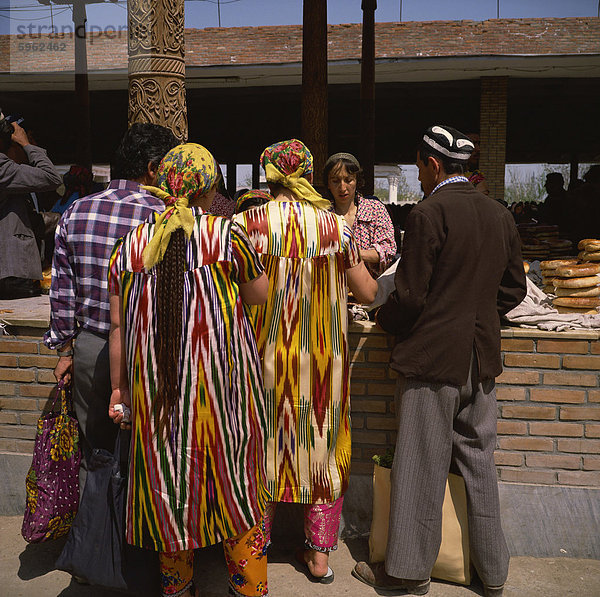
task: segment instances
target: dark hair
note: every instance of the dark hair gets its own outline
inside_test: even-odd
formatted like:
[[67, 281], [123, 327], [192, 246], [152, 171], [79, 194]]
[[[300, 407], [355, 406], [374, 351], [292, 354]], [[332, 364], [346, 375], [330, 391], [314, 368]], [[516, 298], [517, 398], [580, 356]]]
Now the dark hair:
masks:
[[[356, 177], [357, 185], [357, 192], [362, 189], [364, 182], [363, 169], [354, 162], [345, 158], [341, 158], [335, 161], [327, 163], [323, 170], [323, 184], [326, 191], [326, 197], [334, 207], [334, 199], [328, 187], [329, 177], [330, 173], [336, 172], [344, 167], [348, 173]], [[355, 203], [356, 201], [356, 195], [355, 197]]]
[[429, 157], [433, 157], [440, 162], [446, 174], [462, 174], [465, 172], [466, 162], [460, 162], [447, 157], [433, 150], [428, 144], [421, 140], [417, 148], [420, 159], [425, 163], [427, 162]]
[[156, 168], [166, 153], [178, 144], [178, 140], [169, 129], [160, 125], [148, 123], [135, 123], [128, 130], [123, 137], [113, 157], [111, 164], [111, 179], [137, 180], [146, 174], [149, 161]]
[[185, 267], [185, 249], [186, 241], [183, 228], [180, 228], [173, 232], [163, 258], [156, 267], [156, 294], [157, 306], [156, 329], [156, 392], [153, 399], [152, 407], [157, 437], [168, 441], [171, 431], [172, 421], [177, 418], [181, 383], [180, 374], [180, 357], [182, 337], [183, 300]]
[[5, 118], [0, 120], [0, 146], [3, 150], [7, 150], [11, 143], [12, 134], [14, 133], [14, 128], [11, 122]]

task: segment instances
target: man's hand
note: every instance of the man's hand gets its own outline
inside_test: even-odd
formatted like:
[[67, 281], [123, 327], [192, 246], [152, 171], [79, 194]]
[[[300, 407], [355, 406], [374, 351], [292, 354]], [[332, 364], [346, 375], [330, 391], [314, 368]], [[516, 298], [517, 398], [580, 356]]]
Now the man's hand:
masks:
[[54, 370], [54, 375], [58, 383], [64, 378], [65, 383], [69, 383], [71, 380], [73, 368], [73, 360], [72, 356], [60, 356], [56, 366]]
[[14, 131], [11, 137], [12, 141], [22, 146], [23, 147], [30, 144], [27, 134], [23, 128], [17, 123], [12, 123]]

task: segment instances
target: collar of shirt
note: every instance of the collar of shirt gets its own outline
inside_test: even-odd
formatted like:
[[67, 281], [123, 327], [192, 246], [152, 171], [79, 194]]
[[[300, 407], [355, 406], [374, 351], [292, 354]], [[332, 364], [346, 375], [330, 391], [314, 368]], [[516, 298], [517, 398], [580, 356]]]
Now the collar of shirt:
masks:
[[137, 182], [125, 179], [115, 179], [110, 181], [107, 190], [112, 190], [117, 189], [122, 190], [126, 190], [134, 192], [139, 192], [146, 193], [148, 192], [141, 188], [141, 184]]
[[462, 175], [457, 175], [444, 180], [437, 185], [432, 191], [429, 196], [433, 195], [436, 191], [447, 184], [455, 183], [460, 182], [464, 182], [469, 183], [468, 179]]

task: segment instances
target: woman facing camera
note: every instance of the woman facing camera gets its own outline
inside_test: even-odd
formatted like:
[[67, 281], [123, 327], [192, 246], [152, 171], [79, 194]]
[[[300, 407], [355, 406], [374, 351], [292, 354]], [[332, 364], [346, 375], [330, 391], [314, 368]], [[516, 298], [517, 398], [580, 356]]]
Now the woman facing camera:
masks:
[[255, 248], [260, 255], [269, 280], [269, 296], [265, 305], [257, 309], [256, 326], [259, 352], [262, 359], [267, 409], [267, 470], [268, 488], [273, 500], [265, 511], [266, 532], [269, 537], [276, 502], [304, 503], [305, 549], [298, 551], [297, 558], [318, 582], [329, 583], [335, 578], [328, 564], [329, 552], [336, 549], [343, 496], [349, 480], [351, 447], [347, 300], [347, 285], [361, 303], [373, 302], [378, 285], [368, 273], [348, 223], [329, 209], [329, 202], [312, 188], [312, 155], [302, 142], [292, 139], [275, 144], [265, 149], [261, 157], [272, 198], [265, 204], [236, 215], [233, 219], [245, 227]]
[[201, 145], [185, 143], [166, 153], [157, 172], [158, 188], [145, 187], [165, 203], [166, 210], [130, 232], [116, 244], [111, 258], [109, 279], [111, 323], [110, 340], [111, 377], [113, 388], [108, 415], [120, 424], [124, 416], [113, 407], [118, 404], [132, 405], [132, 435], [126, 533], [129, 544], [159, 551], [163, 597], [196, 597], [192, 581], [194, 549], [222, 542], [229, 574], [229, 596], [258, 597], [268, 594], [265, 543], [261, 520], [268, 494], [265, 487], [264, 430], [266, 425], [260, 363], [254, 333], [244, 305], [264, 303], [269, 285], [258, 256], [243, 229], [229, 219], [207, 214], [216, 193], [217, 169], [213, 156]]
[[384, 205], [377, 199], [363, 197], [358, 190], [362, 181], [362, 170], [358, 161], [351, 153], [337, 153], [329, 157], [325, 165], [323, 174], [324, 182], [329, 192], [329, 197], [336, 214], [343, 216], [353, 232], [360, 250], [360, 254], [372, 276], [377, 277], [392, 263], [396, 254], [396, 246], [393, 223]]

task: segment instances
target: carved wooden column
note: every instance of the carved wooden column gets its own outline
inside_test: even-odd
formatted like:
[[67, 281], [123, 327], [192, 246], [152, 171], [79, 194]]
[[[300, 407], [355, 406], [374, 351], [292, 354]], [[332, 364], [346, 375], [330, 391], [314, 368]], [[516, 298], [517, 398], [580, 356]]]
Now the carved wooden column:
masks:
[[322, 170], [328, 155], [328, 104], [327, 81], [327, 4], [326, 0], [304, 0], [303, 9], [303, 42], [302, 65], [302, 140], [313, 154], [314, 184], [320, 187]]
[[129, 125], [138, 122], [149, 122], [169, 127], [181, 142], [187, 141], [188, 130], [185, 91], [184, 5], [184, 0], [128, 0], [128, 25], [129, 37], [128, 41], [129, 63]]
[[362, 40], [361, 83], [360, 101], [361, 109], [360, 118], [361, 144], [362, 148], [361, 161], [364, 177], [364, 192], [368, 195], [373, 193], [374, 189], [375, 134], [375, 11], [377, 7], [377, 0], [362, 0], [361, 7], [363, 11]]

